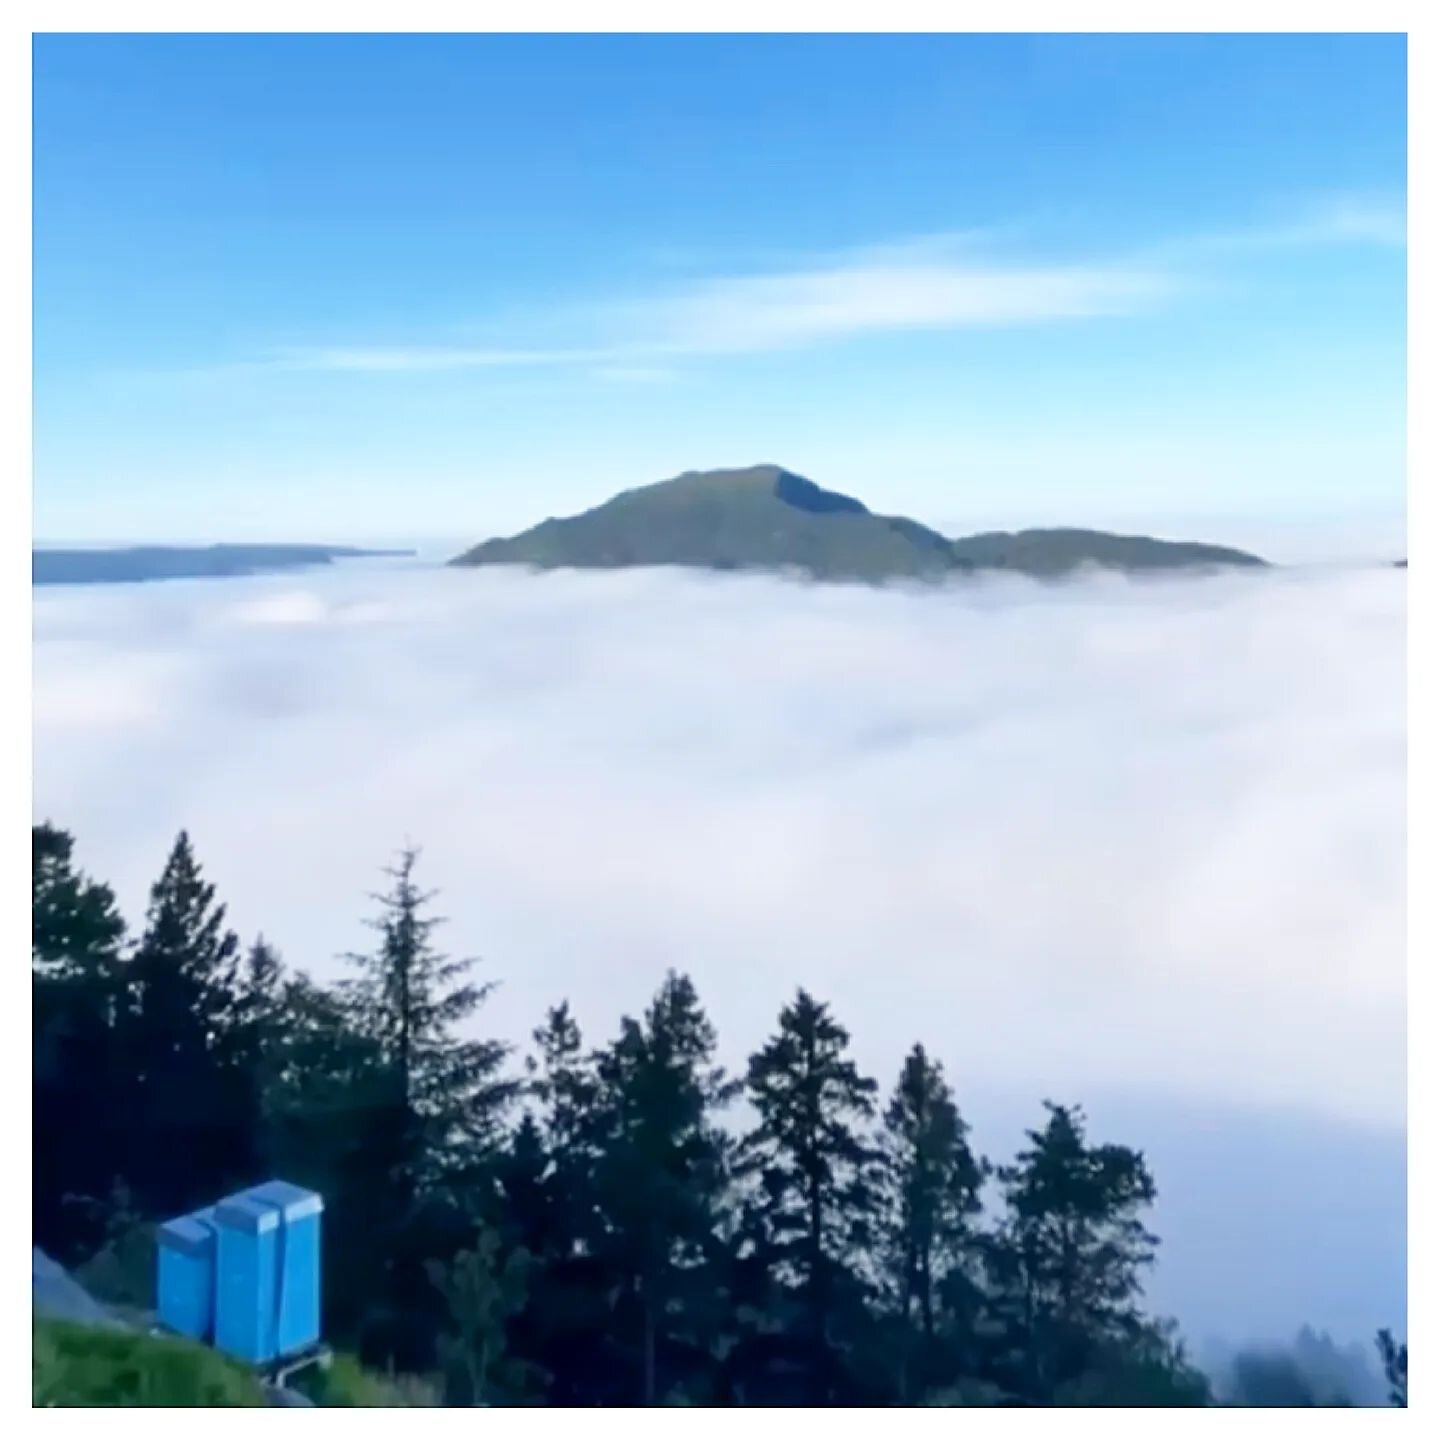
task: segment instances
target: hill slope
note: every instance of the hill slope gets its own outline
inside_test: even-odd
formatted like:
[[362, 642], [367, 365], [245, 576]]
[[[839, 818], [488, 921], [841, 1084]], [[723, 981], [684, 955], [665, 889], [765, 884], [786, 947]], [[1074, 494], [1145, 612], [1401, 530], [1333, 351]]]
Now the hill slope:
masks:
[[403, 556], [414, 552], [317, 545], [224, 544], [202, 547], [149, 546], [97, 549], [32, 548], [32, 585], [63, 584], [129, 583], [168, 579], [221, 578], [252, 575], [332, 564], [337, 559]]
[[1001, 569], [1037, 576], [1059, 575], [1087, 563], [1125, 570], [1264, 564], [1256, 557], [1222, 547], [1173, 543], [1080, 530], [1037, 530], [979, 535], [953, 541], [911, 519], [875, 515], [856, 499], [826, 490], [779, 466], [762, 465], [744, 469], [686, 473], [673, 479], [621, 493], [595, 509], [564, 519], [552, 518], [514, 537], [486, 541], [449, 562], [460, 567], [513, 563], [540, 568], [613, 568], [666, 565], [725, 570], [798, 571], [815, 579], [877, 583], [897, 579], [940, 579], [953, 575]]

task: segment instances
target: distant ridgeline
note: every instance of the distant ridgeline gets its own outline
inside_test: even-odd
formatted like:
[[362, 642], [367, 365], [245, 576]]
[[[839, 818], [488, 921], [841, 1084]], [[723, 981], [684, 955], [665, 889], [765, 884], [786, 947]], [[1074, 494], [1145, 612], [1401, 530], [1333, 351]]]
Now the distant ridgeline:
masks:
[[857, 499], [829, 491], [774, 464], [743, 469], [685, 473], [673, 479], [623, 492], [596, 508], [566, 519], [552, 518], [512, 538], [487, 540], [449, 562], [460, 567], [513, 563], [540, 568], [614, 568], [638, 566], [679, 566], [721, 570], [796, 571], [815, 579], [875, 583], [899, 579], [936, 580], [978, 572], [1008, 571], [1038, 577], [1058, 577], [1088, 564], [1123, 571], [1256, 567], [1267, 563], [1252, 554], [1215, 545], [1171, 542], [1078, 529], [1040, 529], [980, 534], [952, 540], [910, 519], [875, 515]]
[[37, 585], [141, 582], [166, 579], [238, 577], [331, 564], [336, 559], [413, 555], [407, 550], [371, 550], [337, 546], [303, 545], [222, 544], [205, 547], [146, 546], [111, 549], [62, 549], [36, 548], [32, 550], [32, 583]]

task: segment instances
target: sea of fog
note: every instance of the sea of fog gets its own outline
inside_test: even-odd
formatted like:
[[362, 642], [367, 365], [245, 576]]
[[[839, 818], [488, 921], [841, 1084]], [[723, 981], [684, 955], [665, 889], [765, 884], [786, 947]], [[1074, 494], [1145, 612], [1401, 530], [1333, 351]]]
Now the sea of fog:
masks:
[[114, 885], [132, 922], [182, 825], [245, 938], [263, 931], [294, 965], [328, 977], [372, 937], [363, 924], [382, 867], [403, 842], [421, 843], [423, 879], [441, 891], [447, 949], [480, 956], [497, 989], [481, 1023], [522, 1044], [549, 1004], [568, 997], [594, 1042], [646, 1002], [668, 966], [691, 972], [734, 1064], [762, 1042], [798, 983], [832, 1003], [864, 1065], [889, 1088], [904, 1050], [918, 1038], [942, 1059], [983, 1150], [1007, 1158], [1047, 1098], [1085, 1104], [1094, 1136], [1143, 1146], [1157, 1177], [1162, 1255], [1149, 1295], [1196, 1339], [1289, 1336], [1304, 1321], [1346, 1340], [1405, 1325], [1404, 572], [1375, 567], [1133, 582], [1114, 576], [1048, 586], [998, 579], [918, 594], [655, 571], [546, 575], [355, 563], [299, 576], [34, 591], [34, 813], [74, 831], [81, 865]]

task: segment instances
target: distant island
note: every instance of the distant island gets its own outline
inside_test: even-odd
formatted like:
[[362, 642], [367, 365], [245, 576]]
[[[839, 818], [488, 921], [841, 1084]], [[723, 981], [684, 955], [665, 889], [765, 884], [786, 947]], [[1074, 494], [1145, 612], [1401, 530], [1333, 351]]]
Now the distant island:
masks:
[[205, 547], [144, 546], [109, 549], [32, 548], [32, 585], [123, 583], [192, 578], [228, 578], [327, 565], [339, 559], [414, 555], [408, 550], [379, 550], [317, 545], [222, 544]]
[[828, 490], [780, 466], [765, 464], [742, 469], [696, 472], [621, 493], [593, 510], [565, 519], [551, 518], [516, 536], [485, 541], [448, 562], [459, 567], [506, 564], [548, 569], [677, 566], [724, 571], [793, 571], [818, 580], [878, 583], [894, 580], [937, 580], [974, 573], [1003, 571], [1044, 578], [1061, 576], [1088, 564], [1125, 572], [1266, 565], [1258, 556], [1209, 544], [1179, 543], [1079, 529], [1036, 529], [978, 534], [952, 540], [912, 520], [873, 514], [860, 500]]

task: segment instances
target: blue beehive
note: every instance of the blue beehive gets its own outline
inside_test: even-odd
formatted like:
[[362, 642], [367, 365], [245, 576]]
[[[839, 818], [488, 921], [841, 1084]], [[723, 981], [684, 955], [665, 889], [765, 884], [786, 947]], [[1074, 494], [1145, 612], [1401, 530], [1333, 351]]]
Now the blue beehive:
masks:
[[157, 1309], [160, 1322], [175, 1332], [197, 1340], [208, 1341], [213, 1334], [216, 1236], [213, 1206], [175, 1219], [160, 1226], [157, 1232]]
[[282, 1181], [273, 1181], [230, 1197], [216, 1207], [215, 1345], [252, 1364], [265, 1364], [310, 1346], [319, 1340], [320, 1250], [320, 1218], [323, 1207], [318, 1195]]

